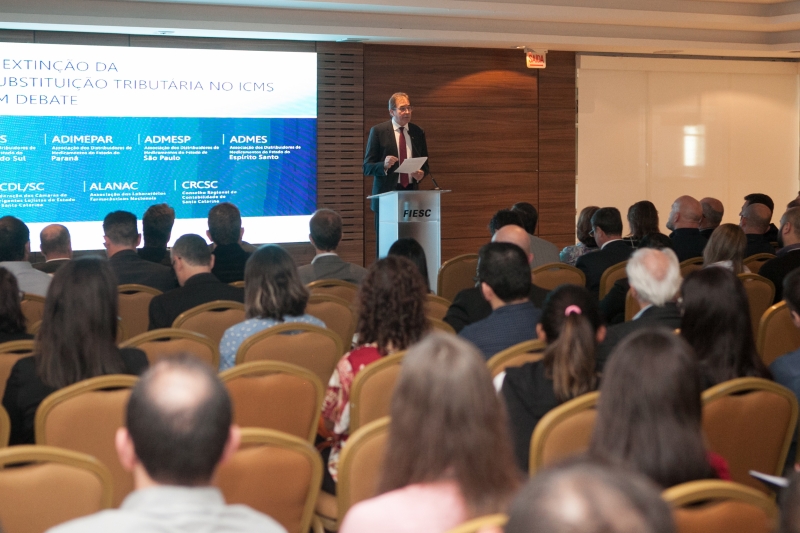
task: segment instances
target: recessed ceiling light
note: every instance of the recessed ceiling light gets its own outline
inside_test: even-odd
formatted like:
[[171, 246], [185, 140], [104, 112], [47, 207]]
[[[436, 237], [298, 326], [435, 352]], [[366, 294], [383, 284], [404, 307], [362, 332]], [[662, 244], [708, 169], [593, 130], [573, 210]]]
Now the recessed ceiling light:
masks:
[[516, 46], [515, 49], [524, 49], [527, 47], [524, 45], [520, 46]]

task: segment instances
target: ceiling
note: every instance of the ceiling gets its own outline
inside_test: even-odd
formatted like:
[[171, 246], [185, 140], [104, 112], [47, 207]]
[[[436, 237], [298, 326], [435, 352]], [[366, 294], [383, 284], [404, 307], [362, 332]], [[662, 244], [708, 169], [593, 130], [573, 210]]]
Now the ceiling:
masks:
[[349, 39], [373, 43], [504, 48], [526, 46], [537, 49], [621, 53], [788, 58], [800, 58], [800, 0], [480, 0], [64, 0], [0, 0], [0, 29], [16, 29], [213, 37], [334, 41]]

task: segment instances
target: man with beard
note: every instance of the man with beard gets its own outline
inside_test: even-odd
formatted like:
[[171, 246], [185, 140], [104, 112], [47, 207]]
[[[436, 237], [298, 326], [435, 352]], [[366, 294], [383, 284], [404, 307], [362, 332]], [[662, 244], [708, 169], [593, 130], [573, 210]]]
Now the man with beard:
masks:
[[800, 251], [800, 207], [794, 207], [787, 210], [781, 218], [777, 239], [779, 246], [777, 257], [766, 262], [759, 271], [760, 275], [772, 281], [775, 287], [775, 303], [780, 302], [782, 298], [783, 279], [793, 270], [800, 267], [800, 253], [795, 253]]

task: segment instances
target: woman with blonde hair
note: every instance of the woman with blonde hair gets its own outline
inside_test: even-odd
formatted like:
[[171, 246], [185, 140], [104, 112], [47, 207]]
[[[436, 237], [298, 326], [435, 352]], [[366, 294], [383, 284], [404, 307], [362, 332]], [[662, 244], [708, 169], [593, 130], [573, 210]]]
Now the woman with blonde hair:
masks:
[[736, 274], [751, 272], [743, 265], [747, 243], [747, 239], [745, 233], [738, 225], [727, 223], [719, 226], [714, 230], [703, 252], [703, 268], [713, 266], [726, 268]]

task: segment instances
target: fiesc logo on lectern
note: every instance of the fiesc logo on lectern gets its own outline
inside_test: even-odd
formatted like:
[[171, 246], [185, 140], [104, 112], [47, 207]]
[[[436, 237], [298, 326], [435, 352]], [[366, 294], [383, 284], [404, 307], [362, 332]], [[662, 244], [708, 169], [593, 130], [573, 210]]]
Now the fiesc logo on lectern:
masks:
[[422, 209], [418, 210], [404, 210], [403, 214], [403, 218], [423, 218], [430, 217], [432, 213], [432, 209]]

